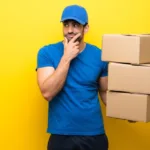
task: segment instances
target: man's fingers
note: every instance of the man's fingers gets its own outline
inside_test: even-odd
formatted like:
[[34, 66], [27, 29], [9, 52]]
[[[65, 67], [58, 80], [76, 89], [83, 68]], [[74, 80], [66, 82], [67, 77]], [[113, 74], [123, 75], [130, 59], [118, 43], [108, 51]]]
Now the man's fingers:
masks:
[[64, 45], [66, 46], [68, 44], [68, 40], [65, 36], [64, 38]]
[[78, 49], [79, 49], [79, 46], [76, 46], [73, 48]]
[[73, 42], [74, 43], [77, 38], [81, 36], [81, 33], [76, 34], [73, 38], [72, 38], [70, 42]]
[[72, 45], [75, 46], [79, 45], [79, 41], [77, 41]]

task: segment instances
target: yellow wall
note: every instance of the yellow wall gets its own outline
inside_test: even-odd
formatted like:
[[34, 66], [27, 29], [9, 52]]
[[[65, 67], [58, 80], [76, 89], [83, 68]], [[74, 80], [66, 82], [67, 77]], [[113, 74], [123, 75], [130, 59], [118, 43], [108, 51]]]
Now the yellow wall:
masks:
[[[135, 0], [84, 0], [54, 0], [56, 1], [48, 0], [9, 0], [5, 1], [1, 1], [0, 8], [0, 150], [46, 150], [47, 140], [49, 136], [46, 132], [47, 122], [47, 102], [42, 97], [36, 83], [36, 74], [35, 70], [36, 62], [36, 55], [39, 48], [44, 45], [62, 39], [62, 32], [61, 25], [59, 22], [62, 10], [66, 5], [76, 3], [84, 5], [87, 9], [89, 13], [90, 25], [90, 30], [86, 38], [86, 40], [101, 47], [101, 38], [103, 33], [145, 33], [150, 32], [150, 0], [144, 0], [139, 1]], [[117, 120], [104, 117], [105, 125], [110, 143], [110, 150], [150, 150], [150, 123], [141, 123], [131, 124], [126, 121]], [[105, 109], [103, 106], [103, 113], [105, 117]]]

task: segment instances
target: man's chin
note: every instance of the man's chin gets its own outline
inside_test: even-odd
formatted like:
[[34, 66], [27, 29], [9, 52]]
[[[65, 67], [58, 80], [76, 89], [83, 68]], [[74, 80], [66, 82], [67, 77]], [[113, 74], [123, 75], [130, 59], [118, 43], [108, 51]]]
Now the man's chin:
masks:
[[72, 38], [67, 38], [68, 40], [68, 42], [70, 42]]
[[68, 41], [69, 42], [70, 42], [72, 38], [64, 36]]

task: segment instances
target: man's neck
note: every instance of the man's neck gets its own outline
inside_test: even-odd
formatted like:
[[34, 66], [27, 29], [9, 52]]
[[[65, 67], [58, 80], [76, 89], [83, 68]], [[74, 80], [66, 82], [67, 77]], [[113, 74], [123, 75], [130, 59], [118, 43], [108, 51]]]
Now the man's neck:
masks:
[[82, 41], [81, 41], [79, 45], [80, 54], [84, 49], [85, 49], [86, 43]]

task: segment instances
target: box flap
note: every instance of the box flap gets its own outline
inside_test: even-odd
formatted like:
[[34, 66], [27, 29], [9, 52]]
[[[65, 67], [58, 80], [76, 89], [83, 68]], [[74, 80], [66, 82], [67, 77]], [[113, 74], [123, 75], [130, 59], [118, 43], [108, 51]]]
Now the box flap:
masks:
[[121, 35], [127, 36], [131, 36], [144, 37], [150, 37], [150, 34], [123, 34]]
[[141, 66], [143, 66], [150, 67], [150, 64], [141, 64]]
[[139, 34], [105, 34], [102, 36], [132, 36], [145, 37], [150, 37], [150, 33], [144, 34], [145, 33], [141, 34], [143, 33]]
[[141, 66], [150, 67], [150, 64], [139, 64], [127, 63], [119, 63], [113, 62], [109, 62], [109, 64], [116, 65], [124, 65], [122, 66], [126, 65], [139, 66]]

